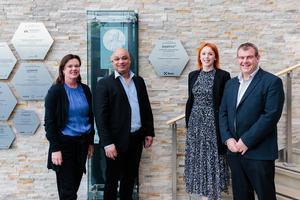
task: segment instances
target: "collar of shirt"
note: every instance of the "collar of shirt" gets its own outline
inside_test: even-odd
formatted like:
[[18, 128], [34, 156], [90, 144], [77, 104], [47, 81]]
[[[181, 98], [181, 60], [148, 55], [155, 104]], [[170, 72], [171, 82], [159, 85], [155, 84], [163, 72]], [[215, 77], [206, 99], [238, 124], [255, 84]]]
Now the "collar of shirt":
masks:
[[[123, 78], [123, 76], [115, 70], [114, 72], [115, 78], [116, 79], [119, 77]], [[131, 71], [129, 72], [130, 74], [130, 79], [129, 77], [130, 81], [135, 74]]]
[[[257, 67], [257, 69], [253, 72], [250, 74], [250, 76], [249, 80], [246, 81], [249, 81], [253, 79], [253, 78], [256, 74], [260, 68], [261, 67]], [[240, 83], [245, 82], [247, 82], [243, 79], [242, 74], [243, 73], [239, 73], [238, 78]]]

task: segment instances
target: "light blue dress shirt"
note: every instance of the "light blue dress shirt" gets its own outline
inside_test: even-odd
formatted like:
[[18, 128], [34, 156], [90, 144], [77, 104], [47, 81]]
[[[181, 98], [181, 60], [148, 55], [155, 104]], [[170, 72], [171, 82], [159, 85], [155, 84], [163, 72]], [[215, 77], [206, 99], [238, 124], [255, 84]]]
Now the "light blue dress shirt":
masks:
[[126, 84], [125, 78], [122, 76], [116, 71], [115, 72], [115, 77], [116, 79], [119, 78], [126, 93], [131, 109], [131, 132], [134, 132], [140, 129], [141, 128], [141, 124], [140, 111], [138, 99], [137, 92], [134, 82], [132, 79], [134, 75], [134, 74], [131, 70], [130, 73], [130, 77], [128, 82]]
[[249, 78], [248, 80], [244, 80], [242, 76], [242, 73], [239, 74], [238, 77], [240, 85], [239, 88], [238, 92], [237, 101], [236, 107], [238, 107], [239, 104], [243, 96], [253, 79], [257, 72], [258, 72], [259, 68], [258, 66], [257, 69], [253, 72], [251, 73]]

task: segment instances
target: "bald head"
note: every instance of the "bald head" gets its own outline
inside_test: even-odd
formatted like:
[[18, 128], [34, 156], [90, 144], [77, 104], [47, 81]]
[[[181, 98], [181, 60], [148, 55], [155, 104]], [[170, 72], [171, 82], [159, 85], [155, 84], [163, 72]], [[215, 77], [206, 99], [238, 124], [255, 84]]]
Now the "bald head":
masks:
[[131, 62], [129, 51], [123, 48], [117, 48], [114, 52], [111, 57], [112, 64], [114, 68], [120, 75], [125, 76], [129, 75]]
[[125, 55], [130, 59], [130, 55], [127, 49], [123, 48], [118, 48], [112, 53], [111, 58], [112, 61], [113, 59], [113, 57], [120, 54], [124, 54]]

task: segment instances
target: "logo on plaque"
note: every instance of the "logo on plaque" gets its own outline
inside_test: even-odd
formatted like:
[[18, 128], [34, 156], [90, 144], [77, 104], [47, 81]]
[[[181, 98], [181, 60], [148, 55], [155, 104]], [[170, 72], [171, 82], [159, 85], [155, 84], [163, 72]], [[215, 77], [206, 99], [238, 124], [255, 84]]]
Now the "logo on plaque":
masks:
[[128, 36], [128, 27], [113, 27], [107, 26], [109, 27], [101, 27], [100, 34], [100, 38], [102, 38], [100, 44], [100, 50], [101, 60], [100, 58], [101, 64], [101, 69], [106, 69], [111, 70], [112, 68], [110, 57], [114, 51], [118, 48], [128, 48], [128, 43], [126, 39]]
[[180, 76], [180, 75], [187, 63], [188, 63], [189, 59], [188, 55], [183, 46], [179, 40], [160, 40], [156, 41], [155, 46], [150, 55], [149, 54], [149, 59], [152, 65], [153, 65], [156, 72], [159, 76]]
[[22, 60], [43, 60], [45, 57], [51, 46], [53, 42], [53, 40], [43, 23], [21, 23], [15, 33], [12, 39], [12, 43], [19, 55]]
[[125, 45], [126, 40], [125, 36], [122, 31], [121, 31], [117, 29], [111, 29], [106, 32], [105, 33], [103, 37], [103, 43], [106, 49], [113, 52], [114, 51], [118, 48], [124, 47]]

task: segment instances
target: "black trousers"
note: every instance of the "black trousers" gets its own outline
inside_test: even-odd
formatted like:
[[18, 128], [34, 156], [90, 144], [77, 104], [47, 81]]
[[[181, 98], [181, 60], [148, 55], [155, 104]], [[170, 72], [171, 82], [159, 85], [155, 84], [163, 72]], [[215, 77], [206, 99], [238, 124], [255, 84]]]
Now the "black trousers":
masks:
[[106, 181], [104, 191], [104, 200], [117, 200], [117, 195], [118, 181], [120, 181], [120, 189], [119, 187], [120, 200], [132, 200], [132, 196], [133, 192], [134, 182], [138, 175], [139, 166], [143, 145], [143, 139], [139, 136], [130, 136], [129, 144], [127, 152], [118, 152], [118, 157], [114, 160], [106, 157], [107, 164], [106, 171]]
[[254, 194], [254, 190], [255, 191], [259, 200], [276, 200], [275, 184], [274, 181], [275, 165], [273, 160], [256, 160], [243, 158], [242, 156], [236, 156], [228, 155], [228, 162], [231, 170], [232, 178], [232, 184], [233, 194], [234, 200], [255, 200]]
[[85, 166], [86, 161], [87, 157], [88, 145], [87, 140], [85, 136], [75, 137], [67, 136], [63, 136], [63, 142], [61, 151], [62, 153], [62, 157], [63, 161], [61, 166], [58, 166], [56, 173], [57, 186], [60, 200], [77, 200], [77, 192], [79, 188], [83, 173], [86, 171]]

